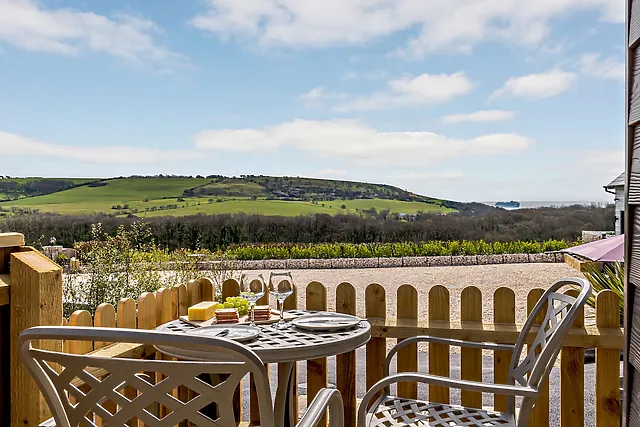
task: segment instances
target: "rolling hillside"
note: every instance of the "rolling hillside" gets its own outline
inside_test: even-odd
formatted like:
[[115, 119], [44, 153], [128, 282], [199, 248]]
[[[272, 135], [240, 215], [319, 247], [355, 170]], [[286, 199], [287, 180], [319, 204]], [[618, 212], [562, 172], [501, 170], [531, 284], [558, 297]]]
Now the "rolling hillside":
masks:
[[[420, 212], [447, 213], [456, 211], [465, 204], [440, 200], [408, 192], [393, 186], [358, 182], [290, 177], [246, 176], [234, 178], [213, 175], [208, 177], [137, 177], [89, 180], [66, 180], [65, 188], [45, 194], [17, 193], [11, 180], [23, 188], [24, 180], [0, 178], [0, 188], [13, 188], [12, 200], [0, 201], [0, 207], [5, 215], [20, 210], [73, 214], [88, 214], [101, 213], [117, 215], [156, 216], [180, 216], [198, 214], [236, 213], [240, 212], [273, 215], [295, 216], [302, 214], [325, 213], [329, 214], [346, 213], [356, 214], [374, 209], [378, 212], [387, 209], [392, 213], [414, 214]], [[60, 188], [62, 179], [39, 179], [40, 190]], [[52, 181], [56, 185], [48, 185], [47, 180]]]

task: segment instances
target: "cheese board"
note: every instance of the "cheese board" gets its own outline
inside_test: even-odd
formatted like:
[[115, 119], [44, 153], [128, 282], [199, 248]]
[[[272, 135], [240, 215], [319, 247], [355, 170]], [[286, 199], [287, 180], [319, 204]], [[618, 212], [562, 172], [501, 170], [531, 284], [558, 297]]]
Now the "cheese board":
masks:
[[[210, 319], [205, 321], [201, 321], [189, 320], [187, 315], [182, 315], [184, 316], [180, 316], [180, 320], [195, 326], [200, 327], [215, 325], [217, 324], [215, 316]], [[271, 309], [271, 316], [269, 320], [256, 320], [254, 324], [261, 325], [277, 323], [280, 319], [280, 311]], [[249, 324], [250, 322], [249, 314], [239, 317], [239, 322], [234, 324]], [[284, 316], [284, 320], [287, 321], [293, 320], [295, 317], [294, 315], [290, 314], [285, 311]]]

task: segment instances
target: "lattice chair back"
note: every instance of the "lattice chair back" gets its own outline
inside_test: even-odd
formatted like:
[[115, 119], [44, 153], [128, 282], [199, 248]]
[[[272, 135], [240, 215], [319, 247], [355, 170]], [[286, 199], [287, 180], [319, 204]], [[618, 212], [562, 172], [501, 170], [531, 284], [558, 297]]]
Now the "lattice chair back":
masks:
[[[252, 350], [230, 340], [129, 329], [65, 327], [36, 327], [24, 331], [20, 336], [18, 342], [23, 360], [34, 377], [50, 408], [57, 427], [96, 427], [100, 418], [103, 426], [122, 426], [135, 417], [148, 426], [173, 427], [185, 420], [201, 427], [235, 427], [232, 399], [237, 386], [248, 372], [254, 375], [262, 427], [273, 427], [273, 416], [270, 389], [264, 364]], [[72, 340], [143, 344], [147, 346], [172, 346], [212, 352], [220, 355], [221, 362], [158, 360], [98, 357], [90, 355], [75, 355], [37, 349], [30, 344], [35, 340]], [[186, 398], [180, 399], [177, 390], [180, 386], [188, 391]], [[157, 376], [157, 382], [150, 379]]]
[[[516, 343], [510, 365], [509, 384], [516, 384], [538, 388], [547, 378], [553, 366], [562, 347], [564, 339], [570, 330], [582, 308], [591, 294], [591, 286], [587, 280], [575, 278], [569, 278], [557, 281], [544, 293], [531, 312], [526, 321]], [[524, 417], [528, 416], [535, 403], [534, 398], [524, 398], [519, 415], [519, 421]], [[532, 342], [529, 346], [523, 359], [522, 357], [528, 336], [535, 322], [544, 316]], [[579, 289], [579, 295], [575, 298], [558, 291], [565, 286]], [[510, 411], [514, 410], [515, 402], [510, 400]], [[527, 425], [520, 421], [517, 425]]]

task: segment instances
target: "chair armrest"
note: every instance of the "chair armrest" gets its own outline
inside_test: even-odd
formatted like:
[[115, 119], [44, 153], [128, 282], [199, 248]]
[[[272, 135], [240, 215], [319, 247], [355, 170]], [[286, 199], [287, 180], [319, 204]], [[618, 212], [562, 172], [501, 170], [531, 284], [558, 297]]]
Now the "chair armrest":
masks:
[[394, 346], [387, 355], [384, 374], [385, 377], [389, 375], [389, 368], [392, 359], [399, 350], [409, 345], [421, 342], [435, 343], [462, 347], [482, 349], [498, 351], [508, 351], [513, 352], [514, 348], [514, 345], [490, 343], [491, 342], [476, 342], [430, 336], [417, 336], [405, 339]]
[[329, 410], [329, 427], [344, 427], [344, 410], [342, 397], [340, 391], [336, 389], [324, 388], [320, 390], [306, 410], [296, 427], [316, 427], [319, 422], [322, 418], [327, 410]]

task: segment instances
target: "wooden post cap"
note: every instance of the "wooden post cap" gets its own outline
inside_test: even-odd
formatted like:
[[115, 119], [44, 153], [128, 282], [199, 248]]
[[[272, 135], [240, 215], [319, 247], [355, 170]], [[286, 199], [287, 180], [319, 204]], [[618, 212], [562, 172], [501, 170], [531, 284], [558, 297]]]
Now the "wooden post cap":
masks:
[[24, 235], [20, 233], [0, 233], [0, 248], [19, 246], [24, 246], [25, 242]]

